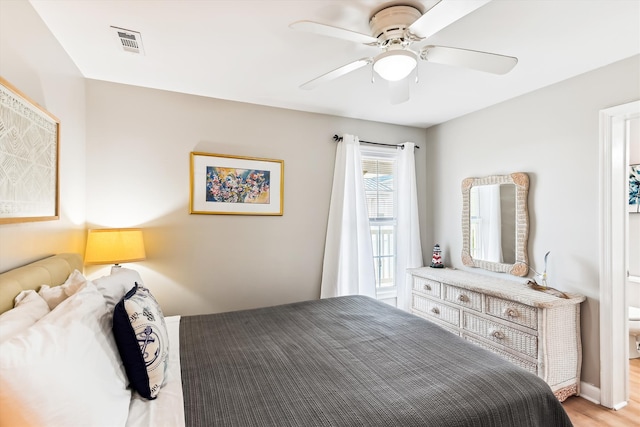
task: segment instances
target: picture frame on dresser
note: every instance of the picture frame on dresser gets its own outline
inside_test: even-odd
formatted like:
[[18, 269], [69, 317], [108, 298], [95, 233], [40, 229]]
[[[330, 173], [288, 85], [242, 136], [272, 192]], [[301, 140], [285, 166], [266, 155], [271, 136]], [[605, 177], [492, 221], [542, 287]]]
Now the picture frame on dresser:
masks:
[[0, 163], [1, 173], [7, 177], [4, 185], [0, 186], [0, 224], [38, 221], [59, 220], [59, 164], [60, 142], [60, 120], [2, 77], [0, 77], [0, 156], [5, 160]]
[[263, 215], [283, 215], [284, 199], [284, 161], [280, 160], [198, 152], [192, 152], [190, 158], [190, 214]]

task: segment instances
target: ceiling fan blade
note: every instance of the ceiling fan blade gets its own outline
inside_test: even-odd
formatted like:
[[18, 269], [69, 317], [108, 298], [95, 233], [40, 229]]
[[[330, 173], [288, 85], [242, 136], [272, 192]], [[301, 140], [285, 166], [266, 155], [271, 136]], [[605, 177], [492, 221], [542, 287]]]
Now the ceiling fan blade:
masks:
[[332, 37], [365, 44], [378, 44], [378, 39], [369, 35], [353, 31], [338, 27], [328, 25], [306, 20], [292, 22], [289, 27], [293, 29]]
[[485, 52], [449, 47], [428, 45], [421, 50], [421, 58], [429, 62], [464, 67], [499, 75], [506, 74], [514, 68], [518, 61], [516, 57], [508, 56]]
[[357, 60], [333, 70], [307, 82], [301, 85], [300, 88], [305, 89], [313, 89], [322, 84], [340, 77], [358, 69], [364, 66], [371, 64], [373, 62], [373, 58], [363, 58], [358, 60]]
[[416, 20], [408, 29], [410, 33], [421, 38], [427, 38], [472, 12], [489, 2], [491, 0], [442, 0]]
[[410, 89], [409, 82], [412, 76], [408, 76], [398, 81], [389, 81], [390, 103], [393, 105], [397, 105], [405, 102], [410, 99]]

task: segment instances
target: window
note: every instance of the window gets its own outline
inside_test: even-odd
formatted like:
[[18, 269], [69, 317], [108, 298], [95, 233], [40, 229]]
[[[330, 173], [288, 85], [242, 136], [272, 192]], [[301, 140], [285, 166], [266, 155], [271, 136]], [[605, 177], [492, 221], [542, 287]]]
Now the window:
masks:
[[376, 293], [378, 298], [390, 298], [395, 296], [396, 290], [395, 276], [396, 262], [396, 198], [395, 191], [396, 157], [395, 151], [362, 149], [362, 166], [364, 178], [364, 183], [375, 265]]

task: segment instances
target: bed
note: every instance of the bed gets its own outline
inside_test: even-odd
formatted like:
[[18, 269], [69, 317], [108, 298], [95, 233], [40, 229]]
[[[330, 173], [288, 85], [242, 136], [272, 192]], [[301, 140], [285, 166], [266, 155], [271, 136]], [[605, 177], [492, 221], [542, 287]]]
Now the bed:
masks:
[[[41, 277], [25, 279], [27, 266], [0, 275], [0, 301], [11, 300], [24, 289], [33, 289], [29, 296], [44, 283], [48, 291], [61, 284], [68, 296], [42, 317], [0, 343], [0, 424], [59, 425], [65, 420], [73, 425], [180, 426], [570, 426], [571, 422], [545, 381], [425, 320], [364, 296], [341, 297], [219, 314], [162, 318], [169, 344], [162, 383], [152, 401], [127, 387], [134, 382], [116, 352], [111, 324], [117, 316], [118, 302], [141, 277], [129, 269], [81, 285], [80, 256], [63, 255], [49, 258], [43, 262], [68, 263], [55, 280]], [[64, 338], [52, 348], [45, 338], [53, 334], [61, 317]], [[15, 307], [0, 316], [0, 329], [3, 317], [24, 305], [19, 300]], [[72, 340], [78, 334], [74, 347], [64, 345], [65, 340]], [[96, 341], [79, 350], [77, 342]]]

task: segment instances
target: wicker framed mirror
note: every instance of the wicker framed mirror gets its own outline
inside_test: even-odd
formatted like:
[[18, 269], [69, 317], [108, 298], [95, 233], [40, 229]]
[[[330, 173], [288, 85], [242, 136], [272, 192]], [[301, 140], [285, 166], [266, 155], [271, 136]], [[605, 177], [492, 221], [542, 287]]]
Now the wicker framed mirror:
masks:
[[464, 265], [496, 272], [503, 272], [518, 276], [526, 276], [528, 272], [528, 254], [527, 250], [529, 226], [528, 203], [529, 178], [527, 174], [519, 172], [508, 175], [495, 175], [479, 178], [465, 178], [462, 183], [463, 206], [462, 215], [462, 231], [463, 239], [462, 260]]

